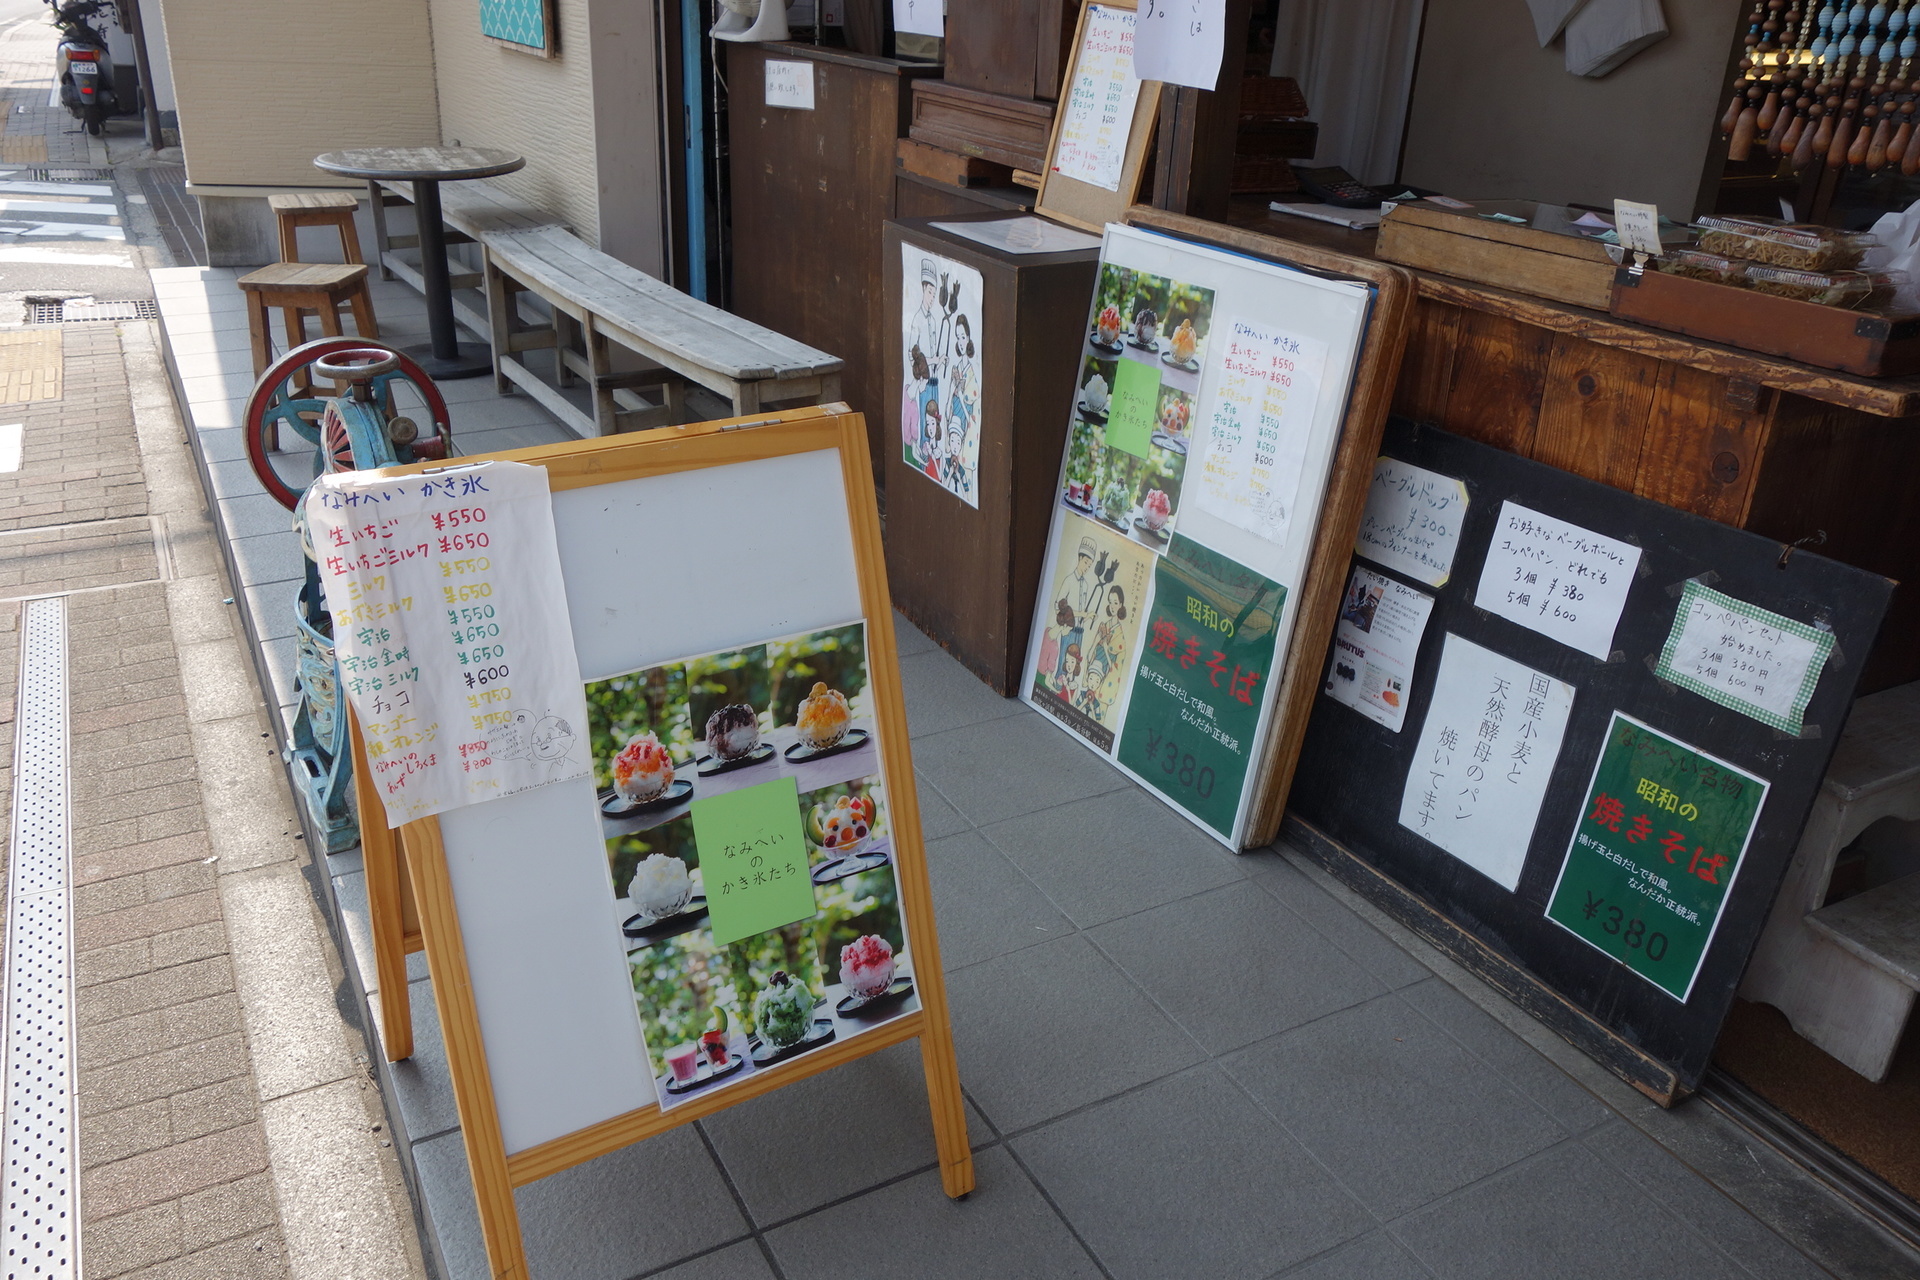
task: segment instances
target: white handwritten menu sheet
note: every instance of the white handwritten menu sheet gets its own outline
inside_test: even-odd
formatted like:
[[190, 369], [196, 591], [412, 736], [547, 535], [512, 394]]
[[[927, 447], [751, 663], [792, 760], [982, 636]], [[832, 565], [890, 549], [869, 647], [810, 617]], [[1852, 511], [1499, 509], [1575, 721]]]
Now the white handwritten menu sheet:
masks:
[[1052, 172], [1111, 191], [1119, 190], [1126, 148], [1141, 84], [1133, 68], [1133, 49], [1136, 15], [1131, 11], [1095, 4], [1088, 11], [1076, 75], [1060, 108], [1063, 112]]
[[1605, 662], [1611, 654], [1615, 632], [1640, 560], [1640, 548], [1508, 501], [1503, 504], [1478, 585], [1475, 605]]
[[1470, 499], [1461, 481], [1384, 455], [1377, 460], [1354, 551], [1371, 561], [1434, 587], [1448, 583]]
[[332, 617], [342, 686], [360, 721], [372, 775], [391, 826], [585, 775], [591, 771], [584, 735], [585, 704], [565, 598], [545, 468], [494, 461], [389, 480], [369, 471], [322, 475], [309, 489], [302, 509]]
[[1674, 624], [1655, 670], [1658, 675], [1693, 692], [1786, 733], [1801, 734], [1804, 713], [1835, 643], [1831, 632], [1815, 628], [1688, 580], [1684, 585]]
[[1440, 667], [1400, 806], [1399, 823], [1509, 890], [1516, 889], [1573, 704], [1574, 687], [1450, 633], [1445, 636]]
[[1225, 341], [1208, 420], [1209, 440], [1195, 506], [1269, 541], [1285, 542], [1292, 520], [1328, 349], [1324, 340], [1242, 318], [1222, 322]]

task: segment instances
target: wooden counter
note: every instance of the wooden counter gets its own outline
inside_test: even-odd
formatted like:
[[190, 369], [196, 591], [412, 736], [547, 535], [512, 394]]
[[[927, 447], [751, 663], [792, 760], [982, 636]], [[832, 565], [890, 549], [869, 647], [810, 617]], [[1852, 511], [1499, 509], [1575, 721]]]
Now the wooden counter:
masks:
[[[1787, 544], [1804, 541], [1818, 553], [1895, 579], [1920, 581], [1920, 505], [1909, 492], [1920, 480], [1920, 378], [1877, 380], [1836, 373], [1615, 320], [1606, 314], [1418, 271], [1419, 299], [1393, 411]], [[1862, 694], [1920, 679], [1920, 588], [1898, 590], [1860, 686]], [[1261, 201], [1235, 201], [1229, 221], [1264, 234], [1362, 256], [1373, 256], [1374, 236], [1269, 211]]]

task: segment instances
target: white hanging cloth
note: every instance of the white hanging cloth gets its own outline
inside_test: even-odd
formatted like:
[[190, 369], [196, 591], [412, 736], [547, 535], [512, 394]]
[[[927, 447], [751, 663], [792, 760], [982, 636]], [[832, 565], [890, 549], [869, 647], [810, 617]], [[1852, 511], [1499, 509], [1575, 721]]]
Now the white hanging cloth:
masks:
[[1565, 25], [1565, 68], [1573, 74], [1595, 78], [1605, 76], [1651, 45], [1667, 37], [1668, 30], [1660, 0], [1588, 0]]

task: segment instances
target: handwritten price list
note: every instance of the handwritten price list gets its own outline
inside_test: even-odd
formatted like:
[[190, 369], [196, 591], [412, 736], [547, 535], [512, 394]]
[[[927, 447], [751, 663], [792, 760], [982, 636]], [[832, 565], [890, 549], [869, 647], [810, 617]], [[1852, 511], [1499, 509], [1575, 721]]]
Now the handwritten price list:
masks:
[[321, 477], [310, 490], [303, 508], [333, 622], [342, 686], [359, 717], [372, 773], [392, 825], [587, 773], [586, 752], [578, 737], [585, 711], [567, 616], [544, 470], [522, 464], [490, 463], [454, 472], [393, 479], [355, 472]]
[[1448, 582], [1470, 498], [1459, 480], [1388, 457], [1377, 459], [1355, 548], [1357, 554], [1435, 587]]
[[1509, 502], [1504, 502], [1476, 591], [1474, 604], [1603, 661], [1609, 658], [1616, 628], [1639, 564], [1640, 548]]
[[1685, 583], [1676, 619], [1656, 669], [1658, 675], [1706, 698], [1787, 733], [1801, 734], [1804, 713], [1835, 643], [1832, 634], [1739, 600], [1690, 580]]
[[1089, 11], [1075, 77], [1068, 91], [1055, 157], [1054, 173], [1116, 192], [1121, 180], [1126, 146], [1141, 85], [1132, 68], [1136, 13], [1095, 4]]
[[1200, 468], [1199, 508], [1277, 544], [1286, 541], [1306, 454], [1313, 409], [1317, 401], [1327, 345], [1320, 340], [1236, 319], [1227, 325], [1219, 376], [1208, 420], [1209, 438]]

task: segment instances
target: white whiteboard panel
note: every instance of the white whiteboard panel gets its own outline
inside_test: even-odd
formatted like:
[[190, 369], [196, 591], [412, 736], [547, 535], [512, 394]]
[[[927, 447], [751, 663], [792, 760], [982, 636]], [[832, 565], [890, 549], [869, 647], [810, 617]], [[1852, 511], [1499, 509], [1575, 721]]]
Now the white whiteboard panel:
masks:
[[[442, 814], [440, 821], [506, 1151], [515, 1153], [655, 1102], [616, 917], [610, 874], [590, 778]], [[580, 670], [588, 682], [663, 661], [841, 623], [863, 614], [839, 453], [828, 450], [562, 491], [554, 495], [556, 533]]]

